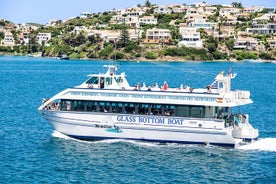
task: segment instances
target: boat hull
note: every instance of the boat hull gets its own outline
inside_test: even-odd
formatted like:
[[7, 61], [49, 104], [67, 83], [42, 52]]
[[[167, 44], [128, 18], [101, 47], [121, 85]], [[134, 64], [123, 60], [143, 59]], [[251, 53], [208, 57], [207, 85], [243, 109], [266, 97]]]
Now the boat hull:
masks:
[[[40, 112], [45, 119], [52, 125], [55, 130], [71, 137], [83, 140], [115, 139], [121, 139], [168, 143], [199, 144], [206, 144], [230, 147], [236, 147], [241, 140], [242, 139], [235, 139], [227, 132], [231, 132], [226, 128], [216, 128], [204, 127], [204, 124], [210, 124], [210, 122], [203, 122], [207, 120], [194, 119], [172, 118], [164, 116], [156, 117], [137, 115], [130, 115], [101, 113], [73, 112], [41, 110]], [[213, 122], [214, 126], [219, 123]]]

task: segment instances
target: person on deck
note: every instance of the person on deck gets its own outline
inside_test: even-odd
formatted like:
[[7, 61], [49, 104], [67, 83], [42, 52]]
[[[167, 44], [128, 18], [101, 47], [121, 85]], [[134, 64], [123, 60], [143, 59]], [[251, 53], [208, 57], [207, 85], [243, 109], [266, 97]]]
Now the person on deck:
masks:
[[168, 84], [165, 80], [163, 87], [163, 90], [168, 90]]

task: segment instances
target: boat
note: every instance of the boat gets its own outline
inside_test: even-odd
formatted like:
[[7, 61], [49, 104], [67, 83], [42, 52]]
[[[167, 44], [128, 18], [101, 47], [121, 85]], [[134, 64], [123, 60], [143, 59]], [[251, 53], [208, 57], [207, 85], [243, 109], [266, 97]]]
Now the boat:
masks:
[[117, 67], [114, 65], [105, 65], [106, 73], [92, 74], [88, 75], [88, 79], [79, 85], [64, 90], [49, 99], [44, 99], [38, 110], [43, 117], [49, 122], [53, 129], [72, 138], [89, 141], [108, 139], [120, 139], [168, 143], [173, 143], [215, 145], [230, 147], [237, 147], [241, 145], [247, 144], [257, 139], [259, 134], [257, 129], [253, 128], [249, 122], [249, 115], [234, 111], [241, 106], [253, 103], [251, 99], [249, 91], [231, 89], [231, 81], [237, 74], [220, 72], [215, 78], [214, 82], [210, 84], [205, 88], [194, 89], [188, 86], [173, 87], [169, 87], [167, 83], [160, 87], [157, 85], [147, 86], [139, 83], [135, 86], [130, 86], [124, 72], [117, 74]]
[[68, 55], [64, 54], [63, 54], [58, 58], [61, 60], [69, 60], [70, 59]]

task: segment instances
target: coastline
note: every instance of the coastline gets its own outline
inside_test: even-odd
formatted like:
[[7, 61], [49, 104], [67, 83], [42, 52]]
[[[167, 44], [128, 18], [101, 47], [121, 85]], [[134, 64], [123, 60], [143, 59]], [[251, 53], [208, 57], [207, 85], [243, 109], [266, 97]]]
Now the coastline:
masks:
[[[170, 56], [166, 57], [162, 56], [164, 57], [159, 57], [153, 60], [148, 59], [144, 58], [132, 59], [118, 59], [115, 61], [126, 62], [138, 62], [136, 63], [143, 62], [215, 62], [213, 63], [222, 62], [246, 62], [244, 61], [259, 63], [271, 63], [274, 61], [276, 61], [276, 59], [274, 60], [252, 59], [248, 59], [238, 60], [234, 59], [226, 60], [187, 60], [183, 59], [180, 57], [174, 57]], [[56, 58], [57, 60], [57, 57], [49, 57], [33, 55], [16, 54], [4, 53], [0, 53], [0, 56], [11, 56], [26, 57], [45, 58]], [[85, 60], [89, 61], [110, 60], [110, 59], [93, 58], [89, 58], [85, 57], [87, 58], [71, 58], [68, 60]]]

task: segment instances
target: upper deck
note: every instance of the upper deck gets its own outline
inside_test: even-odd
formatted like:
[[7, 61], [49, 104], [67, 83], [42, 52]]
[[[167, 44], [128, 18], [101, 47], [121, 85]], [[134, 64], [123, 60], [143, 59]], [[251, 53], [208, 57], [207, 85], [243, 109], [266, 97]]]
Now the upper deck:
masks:
[[130, 86], [126, 78], [126, 73], [116, 74], [117, 70], [116, 66], [115, 65], [104, 66], [107, 68], [107, 72], [102, 74], [95, 74], [89, 75], [90, 78], [78, 86], [65, 90], [57, 95], [55, 98], [63, 99], [86, 100], [116, 101], [125, 102], [150, 103], [176, 104], [183, 105], [181, 104], [189, 105], [210, 106], [233, 107], [252, 103], [249, 91], [231, 91], [231, 79], [235, 77], [235, 74], [228, 74], [226, 75], [222, 72], [215, 77], [215, 81], [211, 84], [206, 86], [206, 88], [199, 88], [193, 89], [188, 86], [184, 87], [180, 85], [180, 87], [174, 88], [169, 87], [165, 81], [163, 86], [159, 86], [155, 85], [151, 86], [141, 85], [139, 83], [135, 86]]

